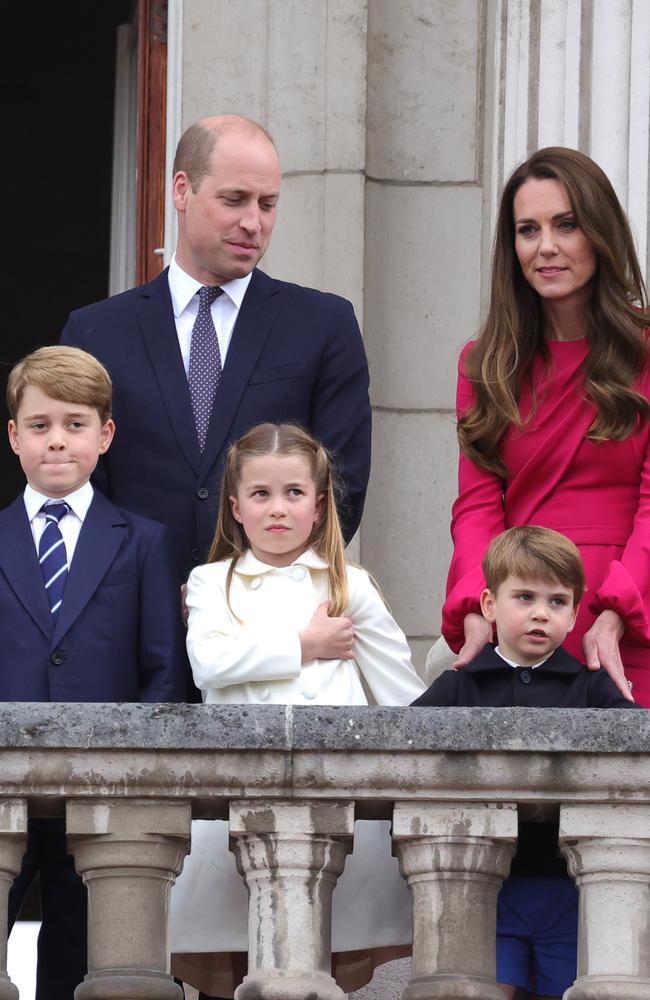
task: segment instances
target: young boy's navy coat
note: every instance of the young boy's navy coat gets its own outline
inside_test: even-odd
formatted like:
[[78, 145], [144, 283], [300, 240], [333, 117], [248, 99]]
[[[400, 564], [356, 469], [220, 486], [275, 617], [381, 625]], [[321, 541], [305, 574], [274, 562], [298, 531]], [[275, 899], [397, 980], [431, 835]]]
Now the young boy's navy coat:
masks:
[[533, 669], [525, 667], [512, 667], [496, 653], [493, 646], [489, 644], [462, 670], [445, 670], [413, 704], [422, 706], [463, 707], [617, 708], [640, 708], [622, 696], [605, 670], [591, 671], [560, 647], [541, 665]]
[[12, 505], [0, 512], [0, 701], [123, 701], [170, 702], [183, 700], [185, 691], [179, 597], [164, 526], [118, 509], [96, 490], [83, 523], [66, 583], [63, 602], [55, 624], [52, 619], [22, 494]]

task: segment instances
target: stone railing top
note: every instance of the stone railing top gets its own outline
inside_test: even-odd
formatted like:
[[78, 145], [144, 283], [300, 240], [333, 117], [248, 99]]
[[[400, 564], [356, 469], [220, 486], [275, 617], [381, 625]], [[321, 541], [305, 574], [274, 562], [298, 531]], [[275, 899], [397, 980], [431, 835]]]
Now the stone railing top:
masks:
[[504, 752], [565, 753], [650, 753], [650, 712], [620, 710], [415, 708], [175, 705], [46, 703], [0, 703], [0, 750], [18, 748], [215, 751], [350, 751], [436, 751], [440, 753]]
[[650, 802], [650, 713], [637, 710], [456, 709], [332, 707], [5, 703], [0, 705], [0, 796], [28, 799], [40, 814], [61, 814], [66, 799], [139, 797], [191, 801], [194, 817], [223, 817], [233, 799], [270, 798], [355, 800], [357, 815], [389, 816], [393, 802], [405, 800], [448, 801], [488, 801], [493, 803]]

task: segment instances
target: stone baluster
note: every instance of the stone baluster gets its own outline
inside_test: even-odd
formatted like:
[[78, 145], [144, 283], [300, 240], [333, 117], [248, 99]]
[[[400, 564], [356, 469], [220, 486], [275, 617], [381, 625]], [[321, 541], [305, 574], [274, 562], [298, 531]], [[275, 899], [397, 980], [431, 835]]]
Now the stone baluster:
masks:
[[235, 994], [236, 1000], [342, 1000], [344, 995], [331, 976], [331, 896], [353, 841], [354, 802], [297, 802], [257, 800], [232, 802], [230, 806], [231, 848], [249, 889], [249, 972]]
[[575, 984], [565, 994], [565, 1000], [650, 1000], [650, 804], [577, 804], [562, 806], [560, 821], [560, 845], [580, 891], [578, 974]]
[[411, 980], [402, 995], [402, 1000], [504, 1000], [495, 980], [496, 900], [504, 878], [508, 873], [517, 838], [517, 813], [515, 805], [506, 804], [497, 808], [484, 803], [441, 803], [397, 802], [394, 809], [393, 837], [403, 876], [407, 879], [413, 895], [413, 955]]
[[8, 894], [14, 879], [21, 869], [22, 859], [26, 849], [27, 813], [27, 802], [22, 799], [2, 799], [0, 803], [0, 1000], [18, 1000], [18, 990], [7, 975], [7, 954]]
[[88, 889], [88, 974], [75, 992], [76, 1000], [182, 1000], [182, 992], [169, 974], [168, 917], [170, 890], [189, 848], [191, 813], [189, 804], [174, 801], [101, 799], [67, 802], [67, 827], [68, 841], [76, 866]]

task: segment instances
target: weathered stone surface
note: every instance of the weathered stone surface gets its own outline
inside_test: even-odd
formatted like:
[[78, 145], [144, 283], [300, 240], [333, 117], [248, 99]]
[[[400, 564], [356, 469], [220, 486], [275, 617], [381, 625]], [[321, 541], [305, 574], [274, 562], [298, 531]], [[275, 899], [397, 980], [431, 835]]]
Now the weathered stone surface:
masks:
[[189, 849], [191, 812], [187, 803], [156, 801], [114, 801], [99, 799], [94, 801], [69, 802], [67, 806], [68, 845], [74, 855], [76, 867], [88, 888], [88, 973], [75, 992], [77, 1000], [181, 1000], [182, 992], [169, 974], [168, 936], [167, 927], [171, 884], [181, 868], [183, 859]]
[[211, 750], [288, 751], [328, 750], [473, 752], [480, 751], [520, 751], [550, 753], [650, 753], [650, 713], [636, 710], [473, 708], [313, 707], [240, 705], [189, 705], [0, 703], [0, 748], [43, 748], [207, 751]]
[[295, 749], [327, 748], [376, 750], [431, 750], [455, 752], [514, 750], [538, 751], [552, 753], [577, 752], [646, 752], [650, 750], [650, 713], [635, 710], [619, 711], [554, 709], [478, 708], [377, 708], [324, 707], [292, 710], [292, 744]]
[[27, 840], [27, 802], [19, 799], [0, 799], [0, 1000], [18, 1000], [18, 989], [11, 981], [7, 973], [7, 949], [8, 903], [9, 892], [14, 879], [20, 870]]
[[[481, 194], [479, 187], [418, 185], [405, 186], [374, 182], [367, 185], [366, 208], [365, 292], [366, 302], [364, 330], [370, 364], [372, 401], [376, 406], [425, 411], [454, 410], [458, 356], [463, 344], [478, 331], [479, 321]], [[430, 507], [444, 504], [444, 493], [433, 493], [428, 496]], [[426, 447], [427, 439], [422, 433], [411, 443], [414, 449]], [[416, 541], [425, 522], [417, 520], [418, 530], [412, 533]], [[455, 466], [456, 451], [450, 464], [438, 459], [448, 470]], [[414, 489], [414, 472], [421, 463], [411, 468], [410, 487]], [[387, 239], [387, 234], [400, 232], [400, 239]], [[437, 462], [434, 450], [430, 460]]]
[[349, 996], [349, 1000], [387, 1000], [400, 997], [403, 990], [407, 984], [410, 975], [411, 963], [410, 958], [384, 964], [376, 969], [372, 981], [365, 987]]
[[[429, 398], [426, 410], [410, 410], [406, 401], [406, 411], [377, 409], [373, 416], [373, 458], [369, 493], [365, 508], [361, 542], [361, 562], [377, 579], [395, 618], [408, 636], [416, 636], [439, 628], [445, 580], [452, 549], [449, 527], [449, 514], [456, 490], [456, 476], [450, 472], [456, 462], [457, 450], [456, 432], [451, 412], [432, 412], [433, 401]], [[405, 511], [410, 525], [417, 526], [417, 530], [405, 531]], [[371, 393], [375, 405], [375, 379], [372, 375]], [[430, 503], [433, 496], [439, 498], [435, 504]], [[417, 484], [413, 480], [414, 469], [417, 475]]]
[[479, 111], [477, 77], [480, 36], [480, 7], [471, 0], [404, 0], [400, 4], [388, 0], [373, 0], [369, 7], [368, 56], [368, 164], [371, 175], [404, 180], [476, 180]]
[[562, 807], [560, 819], [560, 842], [568, 863], [569, 870], [580, 890], [580, 929], [577, 980], [565, 994], [566, 1000], [590, 1000], [601, 997], [605, 1000], [650, 1000], [650, 808], [647, 804], [629, 804], [615, 805], [566, 805]]
[[143, 749], [148, 747], [176, 749], [200, 749], [217, 748], [240, 749], [286, 749], [290, 745], [284, 706], [268, 706], [269, 711], [259, 714], [256, 706], [216, 706], [157, 704], [75, 704], [13, 703], [0, 705], [0, 747], [45, 747]]
[[307, 996], [317, 1000], [343, 1000], [343, 994], [330, 975], [331, 927], [331, 895], [352, 844], [354, 809], [351, 802], [302, 803], [255, 800], [232, 803], [230, 809], [231, 845], [249, 890], [249, 972], [235, 994], [237, 1000], [303, 1000]]
[[409, 883], [413, 897], [413, 944], [412, 977], [402, 1000], [462, 999], [499, 1000], [502, 994], [495, 980], [496, 899], [516, 847], [517, 811], [513, 803], [497, 808], [486, 802], [476, 802], [463, 807], [451, 802], [437, 804], [397, 802], [394, 810], [393, 835], [402, 873]]

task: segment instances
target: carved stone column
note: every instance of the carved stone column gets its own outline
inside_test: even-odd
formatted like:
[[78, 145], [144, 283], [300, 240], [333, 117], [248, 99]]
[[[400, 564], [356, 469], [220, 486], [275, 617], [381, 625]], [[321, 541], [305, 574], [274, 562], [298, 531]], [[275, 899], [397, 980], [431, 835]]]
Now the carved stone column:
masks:
[[182, 802], [146, 800], [100, 800], [67, 802], [67, 825], [68, 841], [76, 866], [88, 889], [88, 974], [75, 992], [75, 1000], [182, 1000], [182, 993], [169, 974], [168, 915], [170, 890], [189, 848], [191, 806]]
[[599, 805], [563, 805], [560, 820], [560, 843], [570, 871], [580, 889], [580, 907], [578, 973], [575, 985], [565, 993], [566, 1000], [650, 1000], [650, 806], [645, 804]]
[[398, 802], [394, 808], [393, 837], [403, 876], [407, 879], [413, 895], [413, 947], [412, 976], [401, 1000], [504, 1000], [495, 980], [496, 900], [504, 878], [508, 873], [517, 838], [517, 806], [507, 804], [500, 808], [481, 803], [458, 804], [454, 803]]
[[233, 802], [230, 807], [231, 846], [249, 890], [249, 973], [235, 993], [236, 1000], [336, 1000], [343, 1000], [344, 995], [331, 976], [331, 896], [352, 842], [354, 807], [353, 802], [295, 802], [258, 800]]
[[0, 1000], [18, 1000], [18, 989], [11, 981], [7, 973], [7, 946], [8, 900], [9, 891], [14, 879], [21, 869], [22, 859], [26, 849], [27, 813], [27, 802], [22, 799], [1, 799], [0, 804]]

